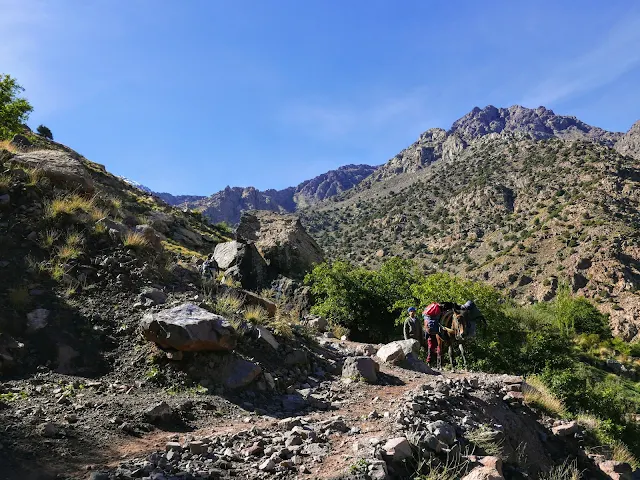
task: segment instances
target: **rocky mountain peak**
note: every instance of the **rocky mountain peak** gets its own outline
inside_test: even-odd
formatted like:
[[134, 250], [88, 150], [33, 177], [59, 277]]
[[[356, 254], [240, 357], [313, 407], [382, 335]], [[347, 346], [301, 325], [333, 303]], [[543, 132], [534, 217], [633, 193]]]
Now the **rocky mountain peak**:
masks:
[[491, 104], [482, 109], [476, 107], [467, 114], [454, 122], [448, 134], [456, 133], [468, 141], [493, 133], [512, 132], [518, 132], [528, 134], [537, 139], [556, 137], [569, 140], [576, 139], [587, 139], [608, 146], [612, 146], [621, 137], [620, 133], [608, 132], [597, 127], [593, 127], [572, 116], [556, 115], [552, 110], [542, 106], [532, 109], [517, 105], [506, 108], [497, 108]]

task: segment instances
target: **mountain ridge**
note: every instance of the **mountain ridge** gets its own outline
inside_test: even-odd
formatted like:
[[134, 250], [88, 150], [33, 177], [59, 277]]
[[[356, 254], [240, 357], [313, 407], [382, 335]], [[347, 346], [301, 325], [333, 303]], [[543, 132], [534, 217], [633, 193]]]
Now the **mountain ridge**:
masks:
[[558, 116], [546, 108], [528, 109], [519, 106], [501, 110], [491, 106], [474, 110], [454, 123], [449, 130], [431, 128], [354, 188], [328, 202], [322, 202], [301, 211], [305, 226], [331, 259], [344, 259], [376, 268], [385, 257], [394, 256], [413, 259], [428, 272], [444, 271], [488, 282], [505, 291], [516, 301], [528, 303], [552, 299], [564, 282], [573, 292], [592, 298], [610, 317], [614, 332], [627, 340], [640, 339], [640, 200], [640, 175], [639, 156], [640, 121], [626, 133], [608, 132], [570, 117]]

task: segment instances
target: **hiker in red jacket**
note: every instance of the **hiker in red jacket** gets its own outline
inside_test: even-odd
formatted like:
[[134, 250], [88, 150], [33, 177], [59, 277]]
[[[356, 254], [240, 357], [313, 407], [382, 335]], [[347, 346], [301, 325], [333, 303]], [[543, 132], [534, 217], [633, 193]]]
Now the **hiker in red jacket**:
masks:
[[437, 303], [433, 303], [426, 307], [423, 313], [424, 323], [424, 330], [427, 341], [427, 354], [426, 363], [430, 364], [432, 353], [434, 351], [437, 358], [440, 354], [437, 337], [437, 335], [440, 331], [440, 320], [442, 313], [442, 307]]

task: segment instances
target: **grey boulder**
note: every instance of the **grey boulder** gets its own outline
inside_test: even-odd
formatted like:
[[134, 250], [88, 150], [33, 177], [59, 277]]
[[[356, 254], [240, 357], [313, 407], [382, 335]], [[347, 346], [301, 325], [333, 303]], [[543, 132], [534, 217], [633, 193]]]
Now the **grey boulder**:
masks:
[[344, 363], [342, 371], [342, 379], [348, 381], [354, 381], [362, 379], [369, 383], [375, 383], [377, 380], [377, 374], [379, 371], [379, 366], [371, 357], [365, 356], [360, 356], [356, 357], [347, 357]]
[[16, 154], [11, 160], [31, 168], [36, 168], [40, 170], [53, 181], [70, 188], [90, 193], [94, 191], [94, 183], [88, 171], [78, 156], [67, 152], [54, 150], [39, 150], [34, 152]]
[[144, 337], [148, 340], [154, 342], [162, 347], [183, 351], [231, 351], [236, 347], [237, 337], [234, 327], [223, 317], [212, 313], [191, 303], [186, 303], [179, 306], [154, 313], [148, 313], [143, 318], [141, 326]]

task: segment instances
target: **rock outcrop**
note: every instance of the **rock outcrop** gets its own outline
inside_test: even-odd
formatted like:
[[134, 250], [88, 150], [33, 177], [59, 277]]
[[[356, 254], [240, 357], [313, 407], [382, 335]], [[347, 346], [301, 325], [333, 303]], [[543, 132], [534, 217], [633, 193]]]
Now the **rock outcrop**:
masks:
[[155, 343], [164, 348], [174, 349], [180, 351], [230, 351], [235, 348], [237, 340], [234, 328], [225, 318], [207, 311], [195, 305], [187, 303], [176, 307], [145, 315], [141, 324], [142, 331], [146, 339]]
[[640, 120], [631, 127], [629, 131], [622, 136], [615, 144], [615, 149], [620, 153], [624, 155], [628, 155], [637, 159], [640, 160]]
[[303, 278], [305, 274], [311, 270], [314, 265], [324, 261], [324, 253], [312, 237], [305, 231], [298, 217], [291, 215], [281, 215], [266, 211], [256, 211], [244, 213], [236, 232], [237, 240], [246, 243], [254, 243], [257, 249], [268, 264], [271, 272], [295, 279]]
[[41, 171], [54, 182], [74, 190], [79, 190], [90, 193], [94, 191], [94, 184], [87, 170], [79, 157], [67, 152], [54, 150], [39, 150], [27, 153], [19, 153], [12, 157], [12, 161], [19, 163], [27, 167], [37, 169]]

